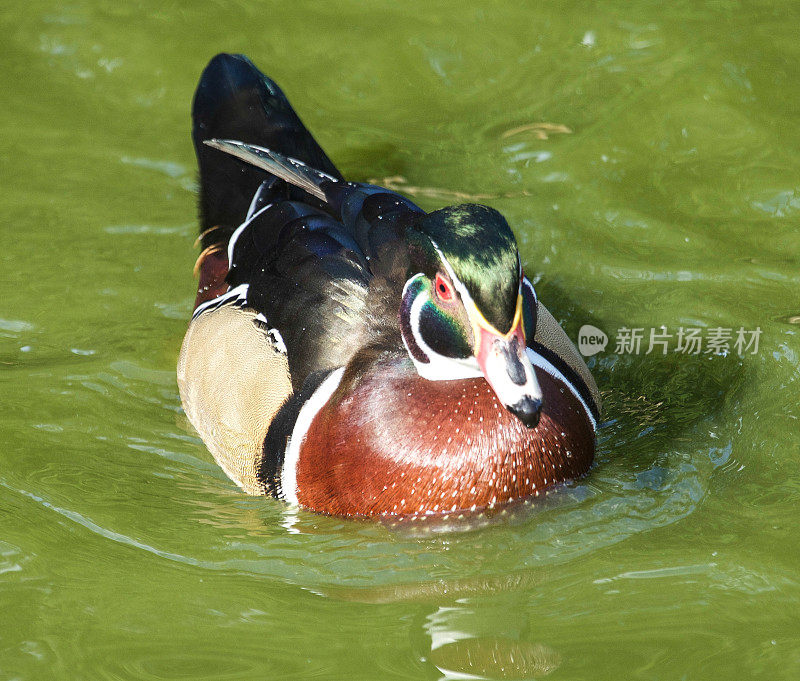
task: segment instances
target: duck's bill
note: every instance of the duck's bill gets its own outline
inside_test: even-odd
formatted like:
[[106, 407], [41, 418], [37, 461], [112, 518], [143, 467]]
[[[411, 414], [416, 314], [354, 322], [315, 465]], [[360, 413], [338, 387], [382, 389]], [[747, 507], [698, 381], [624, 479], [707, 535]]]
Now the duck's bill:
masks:
[[488, 324], [479, 322], [476, 326], [476, 333], [479, 337], [476, 357], [482, 373], [503, 405], [520, 419], [526, 427], [533, 428], [538, 425], [542, 406], [542, 392], [531, 363], [527, 356], [525, 337], [520, 316], [515, 319], [515, 324], [507, 334], [500, 334]]

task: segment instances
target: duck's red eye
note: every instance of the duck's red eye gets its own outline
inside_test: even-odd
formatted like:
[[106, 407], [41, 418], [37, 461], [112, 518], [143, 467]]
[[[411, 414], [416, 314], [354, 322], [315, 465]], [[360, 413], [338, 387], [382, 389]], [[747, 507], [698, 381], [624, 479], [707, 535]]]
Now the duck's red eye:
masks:
[[448, 282], [438, 273], [435, 280], [435, 287], [438, 295], [440, 299], [447, 301], [451, 300], [453, 296], [452, 290]]

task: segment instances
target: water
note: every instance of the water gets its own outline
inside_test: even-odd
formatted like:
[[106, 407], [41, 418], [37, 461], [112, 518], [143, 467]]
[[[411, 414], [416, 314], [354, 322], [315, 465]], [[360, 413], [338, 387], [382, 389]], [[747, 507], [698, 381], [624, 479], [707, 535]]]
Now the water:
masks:
[[[578, 679], [796, 679], [800, 675], [798, 418], [800, 301], [799, 10], [790, 2], [563, 2], [554, 4], [356, 3], [21, 2], [12, 0], [0, 17], [3, 35], [0, 170], [4, 232], [0, 351], [3, 415], [0, 427], [0, 679], [431, 679], [464, 677]], [[242, 496], [218, 469], [182, 414], [173, 373], [192, 302], [196, 189], [188, 114], [193, 87], [207, 59], [220, 50], [245, 52], [280, 83], [334, 161], [353, 180], [386, 179], [430, 209], [474, 197], [503, 211], [517, 232], [526, 270], [571, 337], [587, 322], [611, 335], [609, 346], [589, 362], [606, 401], [596, 466], [589, 476], [528, 513], [471, 532], [429, 533], [288, 511], [279, 501]], [[617, 328], [762, 328], [757, 355], [615, 354]]]

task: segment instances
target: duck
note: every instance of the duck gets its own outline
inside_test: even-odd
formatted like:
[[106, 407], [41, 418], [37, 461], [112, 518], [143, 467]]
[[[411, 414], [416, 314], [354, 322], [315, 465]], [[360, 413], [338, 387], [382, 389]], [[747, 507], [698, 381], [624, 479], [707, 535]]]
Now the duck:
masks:
[[400, 193], [377, 185], [346, 180], [301, 121], [283, 91], [244, 55], [217, 54], [200, 76], [192, 106], [192, 136], [199, 169], [200, 254], [195, 267], [198, 284], [193, 313], [178, 358], [177, 378], [183, 411], [223, 471], [244, 493], [277, 497], [288, 504], [327, 515], [350, 517], [414, 517], [482, 511], [532, 499], [587, 473], [593, 462], [601, 401], [597, 386], [583, 359], [553, 315], [542, 304], [524, 271], [515, 236], [505, 218], [491, 206], [467, 203], [426, 212]]

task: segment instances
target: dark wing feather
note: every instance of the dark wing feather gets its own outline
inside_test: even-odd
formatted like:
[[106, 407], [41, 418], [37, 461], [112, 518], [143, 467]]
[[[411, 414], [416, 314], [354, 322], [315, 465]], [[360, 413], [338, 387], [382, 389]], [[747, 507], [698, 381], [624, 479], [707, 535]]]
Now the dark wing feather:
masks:
[[405, 225], [421, 212], [407, 200], [382, 188], [341, 182], [332, 182], [331, 204], [326, 204], [324, 209], [299, 201], [282, 201], [267, 205], [251, 218], [234, 240], [228, 281], [231, 287], [248, 284], [247, 305], [264, 314], [269, 326], [279, 331], [287, 348], [290, 370], [295, 388], [299, 388], [310, 372], [344, 367], [359, 349], [395, 332], [398, 305], [406, 273], [402, 258], [406, 248], [401, 238]]
[[365, 309], [372, 276], [367, 259], [341, 223], [331, 216], [304, 204], [283, 202], [266, 208], [240, 233], [234, 245], [229, 281], [232, 286], [248, 283], [247, 305], [262, 313], [271, 327], [279, 331], [287, 348], [291, 373], [296, 389], [311, 371], [336, 368], [346, 363], [360, 345], [364, 332]]
[[326, 201], [325, 191], [320, 187], [321, 183], [335, 180], [332, 176], [313, 169], [302, 162], [260, 146], [247, 144], [233, 140], [210, 139], [203, 142], [208, 146], [223, 151], [263, 170], [299, 188], [321, 200]]
[[342, 223], [357, 241], [364, 252], [378, 253], [382, 243], [396, 239], [398, 232], [398, 220], [408, 220], [423, 213], [421, 209], [404, 197], [382, 187], [360, 183], [344, 182], [297, 159], [291, 158], [270, 149], [233, 140], [212, 139], [205, 141], [206, 145], [229, 154], [286, 182], [321, 201], [326, 211]]

